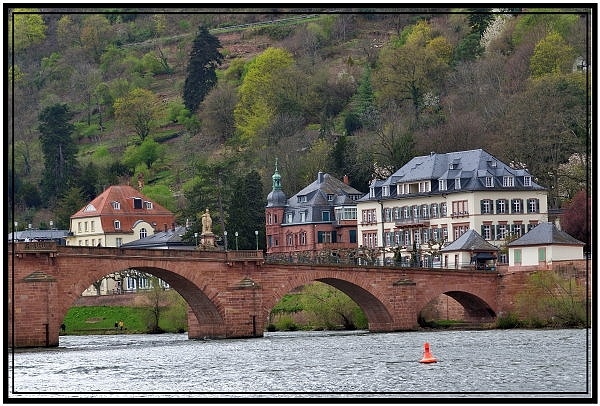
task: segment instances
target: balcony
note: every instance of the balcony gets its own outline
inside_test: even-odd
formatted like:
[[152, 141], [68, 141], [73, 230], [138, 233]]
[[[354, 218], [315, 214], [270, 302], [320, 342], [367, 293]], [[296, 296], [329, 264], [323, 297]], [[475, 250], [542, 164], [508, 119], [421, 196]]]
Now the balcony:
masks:
[[430, 224], [430, 219], [428, 216], [426, 217], [408, 218], [400, 219], [396, 219], [395, 222], [395, 226], [400, 228], [407, 227], [428, 227]]
[[462, 211], [460, 212], [455, 212], [451, 213], [451, 218], [469, 217], [469, 212], [467, 211]]

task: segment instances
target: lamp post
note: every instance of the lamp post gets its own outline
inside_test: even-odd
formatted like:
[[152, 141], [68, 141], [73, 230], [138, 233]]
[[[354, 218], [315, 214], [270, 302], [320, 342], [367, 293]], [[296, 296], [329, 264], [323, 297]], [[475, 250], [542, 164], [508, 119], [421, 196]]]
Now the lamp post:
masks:
[[228, 242], [227, 237], [228, 233], [225, 229], [224, 232], [224, 241], [225, 251], [229, 250], [228, 249]]
[[382, 241], [382, 250], [383, 252], [382, 265], [385, 265], [385, 261], [386, 255], [385, 251], [386, 249], [386, 245], [385, 224], [384, 211], [383, 202], [380, 200], [376, 201], [378, 202], [380, 206], [381, 216], [381, 221]]
[[238, 249], [238, 233], [236, 230], [235, 234], [236, 242], [236, 252]]
[[256, 241], [256, 248], [257, 252], [259, 250], [258, 241], [258, 234], [259, 234], [258, 230], [255, 230], [254, 233], [255, 233]]
[[194, 233], [195, 241], [196, 246], [198, 246], [198, 232], [196, 232]]

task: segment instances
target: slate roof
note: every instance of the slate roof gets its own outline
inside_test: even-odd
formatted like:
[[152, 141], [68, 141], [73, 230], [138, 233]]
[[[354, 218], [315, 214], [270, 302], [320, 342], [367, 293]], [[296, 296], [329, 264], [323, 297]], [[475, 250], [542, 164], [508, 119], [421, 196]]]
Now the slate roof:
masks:
[[182, 236], [187, 232], [187, 228], [184, 226], [176, 226], [175, 229], [171, 228], [165, 231], [156, 232], [155, 234], [121, 245], [122, 248], [148, 248], [177, 249], [188, 249], [192, 250], [196, 248], [188, 242], [182, 241]]
[[[102, 229], [106, 233], [119, 233], [130, 232], [136, 223], [141, 220], [145, 221], [150, 224], [156, 229], [163, 229], [167, 227], [171, 227], [175, 220], [174, 214], [170, 211], [145, 196], [138, 190], [128, 185], [114, 185], [109, 187], [85, 206], [71, 216], [71, 219], [80, 219], [99, 216], [101, 220]], [[134, 208], [134, 200], [137, 198], [142, 200], [142, 208]], [[114, 224], [114, 220], [119, 220], [121, 228], [115, 229]], [[113, 207], [113, 202], [118, 202], [120, 206], [118, 210]], [[147, 208], [145, 202], [152, 202], [152, 208]]]
[[557, 228], [554, 223], [549, 222], [545, 222], [539, 224], [524, 235], [508, 244], [509, 247], [518, 246], [541, 245], [584, 245], [586, 244], [576, 239], [565, 232]]
[[[359, 191], [338, 179], [326, 173], [319, 172], [316, 180], [301, 190], [296, 194], [287, 200], [286, 213], [293, 211], [294, 215], [292, 223], [300, 222], [300, 211], [304, 211], [306, 215], [305, 223], [323, 222], [322, 215], [322, 211], [330, 211], [330, 222], [334, 222], [334, 214], [332, 208], [339, 206], [356, 206], [357, 199], [351, 199], [351, 194], [361, 197], [365, 194]], [[302, 198], [299, 202], [299, 197], [305, 197], [305, 202]], [[330, 195], [332, 200], [327, 199]], [[285, 222], [289, 224], [286, 217]]]
[[[523, 182], [525, 176], [531, 176], [526, 169], [514, 169], [482, 149], [442, 153], [432, 153], [428, 155], [415, 157], [385, 180], [374, 180], [369, 187], [375, 188], [375, 197], [364, 196], [362, 201], [382, 199], [381, 186], [390, 185], [390, 195], [383, 198], [403, 198], [415, 195], [397, 195], [395, 185], [399, 183], [407, 183], [431, 180], [431, 191], [423, 194], [447, 194], [455, 192], [483, 190], [545, 190], [545, 188], [531, 181], [531, 186], [525, 186]], [[502, 176], [514, 176], [514, 186], [502, 186]], [[438, 179], [447, 179], [447, 190], [439, 190]], [[485, 187], [485, 177], [494, 177], [494, 187]], [[460, 178], [461, 186], [459, 190], [454, 189], [455, 178]]]
[[458, 251], [498, 251], [499, 249], [495, 246], [488, 242], [478, 233], [474, 229], [469, 229], [464, 233], [457, 239], [445, 247], [440, 250], [441, 252]]
[[25, 239], [34, 240], [32, 239], [41, 240], [56, 240], [56, 241], [64, 239], [68, 234], [70, 230], [60, 230], [56, 229], [50, 230], [29, 229], [22, 231], [12, 232], [8, 234], [8, 241], [13, 241], [13, 237], [15, 241], [24, 241]]

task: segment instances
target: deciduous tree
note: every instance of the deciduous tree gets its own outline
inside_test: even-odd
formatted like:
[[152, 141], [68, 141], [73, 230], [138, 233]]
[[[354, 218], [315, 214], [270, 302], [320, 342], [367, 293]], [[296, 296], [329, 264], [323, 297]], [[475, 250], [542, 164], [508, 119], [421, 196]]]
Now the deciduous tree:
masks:
[[563, 213], [560, 218], [560, 223], [563, 230], [575, 238], [585, 243], [584, 251], [589, 252], [591, 240], [591, 215], [592, 201], [585, 190], [580, 190], [566, 206]]
[[249, 63], [247, 72], [239, 89], [239, 101], [234, 111], [236, 126], [243, 141], [254, 139], [269, 126], [276, 111], [276, 106], [281, 102], [277, 99], [278, 89], [272, 85], [287, 74], [287, 69], [293, 65], [293, 59], [291, 54], [285, 50], [277, 48], [269, 48]]
[[576, 55], [574, 49], [566, 43], [559, 33], [553, 32], [540, 41], [536, 46], [530, 61], [531, 76], [538, 77], [547, 74], [553, 74], [566, 73], [570, 72]]
[[135, 88], [129, 92], [126, 96], [117, 99], [114, 103], [115, 117], [127, 126], [133, 127], [140, 140], [144, 141], [156, 124], [157, 119], [159, 119], [162, 111], [160, 102], [155, 94], [147, 89]]
[[41, 43], [46, 37], [46, 32], [47, 28], [38, 9], [28, 8], [16, 8], [12, 10], [12, 21], [8, 21], [8, 35], [9, 47], [14, 49], [15, 53], [21, 51], [32, 45]]
[[379, 93], [379, 104], [384, 105], [394, 101], [400, 105], [408, 101], [412, 108], [415, 119], [417, 123], [426, 104], [426, 95], [430, 93], [437, 94], [445, 74], [448, 69], [452, 54], [452, 46], [444, 37], [434, 36], [432, 29], [427, 22], [422, 21], [409, 28], [408, 34], [383, 49], [380, 55], [379, 67], [374, 73], [376, 86], [375, 91]]

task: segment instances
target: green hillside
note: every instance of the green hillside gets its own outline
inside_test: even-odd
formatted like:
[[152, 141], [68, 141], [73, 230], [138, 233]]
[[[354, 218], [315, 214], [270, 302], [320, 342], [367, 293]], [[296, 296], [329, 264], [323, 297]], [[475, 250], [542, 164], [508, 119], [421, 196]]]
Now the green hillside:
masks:
[[[51, 220], [59, 228], [68, 228], [70, 216], [110, 184], [127, 183], [135, 185], [141, 173], [145, 180], [144, 194], [175, 212], [181, 224], [210, 207], [217, 235], [224, 229], [240, 231], [239, 249], [253, 249], [255, 229], [264, 229], [264, 207], [277, 157], [285, 194], [292, 195], [314, 179], [319, 169], [340, 178], [347, 174], [353, 187], [366, 192], [371, 179], [391, 174], [415, 156], [428, 153], [483, 148], [505, 162], [526, 167], [549, 192], [549, 208], [560, 209], [579, 191], [587, 188], [590, 75], [591, 14], [589, 9], [286, 9], [280, 8], [258, 9], [98, 9], [42, 8], [8, 10], [9, 70], [7, 79], [9, 144], [7, 150], [10, 223], [46, 228]], [[200, 64], [192, 63], [191, 50], [199, 51]], [[192, 96], [197, 98], [197, 109], [189, 108]]]

